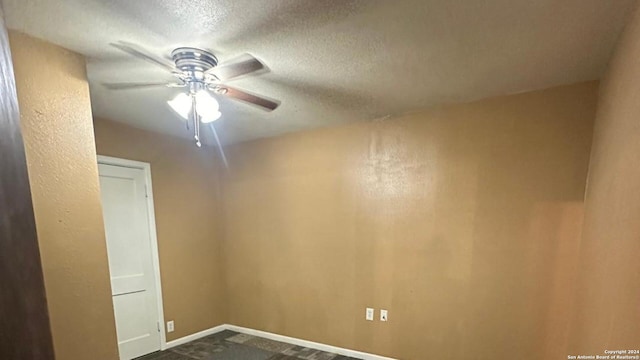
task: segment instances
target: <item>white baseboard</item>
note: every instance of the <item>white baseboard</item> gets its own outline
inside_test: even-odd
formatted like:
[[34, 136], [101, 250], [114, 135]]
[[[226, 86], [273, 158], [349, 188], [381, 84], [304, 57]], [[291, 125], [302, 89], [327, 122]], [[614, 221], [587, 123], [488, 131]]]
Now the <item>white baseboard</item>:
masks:
[[174, 347], [196, 340], [225, 330], [227, 325], [223, 324], [215, 327], [198, 332], [178, 339], [167, 342], [161, 350], [165, 350]]
[[392, 358], [338, 347], [310, 341], [267, 332], [228, 324], [224, 324], [193, 334], [168, 342], [163, 349], [167, 349], [225, 330], [229, 330], [237, 332], [261, 337], [276, 341], [284, 342], [299, 346], [315, 349], [323, 351], [357, 358], [365, 360], [397, 360]]

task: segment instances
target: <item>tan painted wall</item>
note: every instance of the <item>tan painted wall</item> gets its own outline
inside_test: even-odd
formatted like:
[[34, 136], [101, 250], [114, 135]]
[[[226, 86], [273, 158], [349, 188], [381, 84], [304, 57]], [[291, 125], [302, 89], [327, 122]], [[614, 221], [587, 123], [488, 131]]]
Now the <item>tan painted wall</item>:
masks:
[[[632, 217], [639, 202], [632, 186], [640, 172], [631, 165], [638, 149], [633, 141], [636, 99], [631, 80], [639, 70], [630, 65], [637, 50], [628, 34], [613, 68], [601, 106], [592, 166], [582, 258], [574, 256], [581, 248], [582, 202], [598, 83], [583, 84], [441, 108], [386, 121], [343, 126], [236, 145], [228, 150], [232, 168], [219, 185], [213, 153], [199, 150], [185, 140], [139, 130], [105, 120], [95, 120], [96, 144], [99, 154], [151, 162], [166, 318], [177, 322], [169, 341], [225, 322], [404, 359], [510, 358], [517, 352], [521, 359], [565, 358], [569, 339], [572, 347], [631, 346], [638, 333], [637, 314], [631, 299], [638, 299], [635, 264], [611, 265], [638, 251], [637, 224]], [[13, 32], [11, 39], [55, 346], [58, 359], [117, 359], [88, 91], [82, 57], [55, 46]], [[366, 305], [390, 310], [389, 323], [363, 321]], [[575, 299], [581, 303], [573, 329], [568, 326]], [[581, 295], [609, 292], [619, 295], [615, 300]], [[574, 293], [579, 263], [586, 268]], [[615, 179], [615, 191], [605, 174], [625, 173]], [[612, 262], [595, 264], [603, 255]]]
[[60, 360], [116, 360], [118, 356], [101, 207], [89, 92], [83, 57], [56, 46], [13, 32], [10, 36], [22, 124], [38, 237], [40, 244], [46, 290], [56, 358]]
[[572, 349], [574, 353], [599, 354], [606, 349], [637, 349], [640, 345], [640, 236], [640, 65], [640, 12], [636, 11], [621, 40], [604, 81], [598, 108], [585, 204], [584, 246], [580, 255], [581, 273], [578, 289], [576, 309], [576, 321], [573, 326]]
[[[541, 359], [566, 358], [569, 317], [577, 265], [573, 255], [580, 246], [583, 198], [597, 95], [597, 83], [592, 82], [442, 108], [384, 121], [336, 127], [236, 145], [229, 149], [231, 168], [224, 181], [225, 256], [230, 323], [330, 344], [405, 359]], [[365, 306], [389, 309], [389, 323], [364, 321]]]
[[160, 261], [165, 320], [175, 320], [175, 332], [166, 335], [171, 340], [195, 333], [225, 323], [226, 315], [224, 281], [221, 257], [221, 245], [219, 229], [220, 210], [218, 172], [216, 168], [216, 156], [212, 149], [199, 149], [189, 140], [136, 129], [119, 123], [97, 118], [94, 122], [98, 154], [147, 162], [151, 163], [156, 223]]

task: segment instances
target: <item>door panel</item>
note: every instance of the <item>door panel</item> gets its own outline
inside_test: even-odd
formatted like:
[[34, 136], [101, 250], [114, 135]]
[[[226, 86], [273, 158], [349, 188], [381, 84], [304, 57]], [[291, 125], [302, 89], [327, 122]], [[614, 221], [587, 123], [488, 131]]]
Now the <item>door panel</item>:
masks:
[[153, 265], [151, 237], [149, 231], [149, 221], [145, 185], [145, 175], [142, 169], [99, 164], [101, 193], [105, 226], [115, 318], [121, 360], [127, 360], [159, 350], [160, 344], [159, 321]]
[[119, 320], [117, 326], [118, 336], [123, 339], [122, 342], [130, 342], [141, 337], [149, 337], [150, 335], [146, 327], [147, 303], [147, 297], [144, 291], [131, 293], [128, 296], [114, 296], [114, 309], [116, 316]]

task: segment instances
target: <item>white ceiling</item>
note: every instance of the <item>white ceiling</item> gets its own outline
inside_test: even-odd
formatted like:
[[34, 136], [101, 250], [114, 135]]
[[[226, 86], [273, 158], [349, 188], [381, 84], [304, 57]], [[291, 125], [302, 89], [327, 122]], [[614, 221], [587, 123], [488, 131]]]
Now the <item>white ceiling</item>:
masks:
[[8, 26], [87, 55], [94, 114], [142, 128], [189, 137], [189, 133], [164, 103], [179, 90], [162, 88], [153, 90], [111, 91], [101, 86], [100, 82], [143, 81], [169, 78], [150, 64], [130, 57], [109, 46], [111, 42], [125, 41], [137, 44], [163, 56], [178, 46], [192, 45], [211, 49], [223, 62], [248, 51], [270, 67], [271, 73], [234, 80], [230, 85], [281, 100], [282, 104], [275, 112], [268, 113], [245, 104], [226, 100], [221, 101], [222, 119], [216, 123], [225, 142], [229, 143], [322, 126], [376, 118], [415, 110], [441, 103], [459, 102], [600, 78], [617, 38], [636, 0], [411, 0], [399, 1], [351, 0], [181, 0], [3, 0]]

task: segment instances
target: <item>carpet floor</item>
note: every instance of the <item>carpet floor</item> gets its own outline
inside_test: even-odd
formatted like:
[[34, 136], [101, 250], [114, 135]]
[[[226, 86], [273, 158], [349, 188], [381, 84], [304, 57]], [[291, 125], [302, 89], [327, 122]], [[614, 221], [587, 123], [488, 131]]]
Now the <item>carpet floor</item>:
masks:
[[301, 360], [357, 360], [359, 359], [294, 345], [226, 330], [164, 351], [154, 353], [141, 357], [135, 360]]

